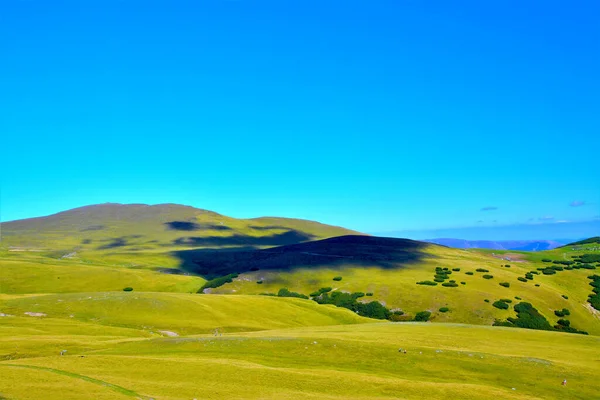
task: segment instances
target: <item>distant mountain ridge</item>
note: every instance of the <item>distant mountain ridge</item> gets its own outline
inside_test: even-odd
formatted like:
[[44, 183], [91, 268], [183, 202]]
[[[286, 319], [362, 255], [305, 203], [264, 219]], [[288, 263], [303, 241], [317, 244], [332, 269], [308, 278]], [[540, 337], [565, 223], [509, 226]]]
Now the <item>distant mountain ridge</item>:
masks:
[[437, 238], [435, 239], [425, 239], [426, 242], [442, 245], [449, 247], [462, 249], [473, 248], [500, 250], [538, 251], [550, 250], [565, 245], [568, 241], [561, 242], [552, 240], [505, 240], [501, 241], [479, 240], [470, 240], [447, 238]]

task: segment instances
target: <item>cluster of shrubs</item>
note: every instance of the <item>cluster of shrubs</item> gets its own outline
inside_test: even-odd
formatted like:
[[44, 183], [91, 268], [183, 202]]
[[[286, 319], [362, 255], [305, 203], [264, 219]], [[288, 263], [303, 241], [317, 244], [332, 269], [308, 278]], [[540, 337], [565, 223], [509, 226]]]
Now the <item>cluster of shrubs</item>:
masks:
[[433, 281], [426, 280], [424, 281], [420, 281], [416, 283], [419, 285], [436, 286], [437, 286], [438, 283]]
[[482, 276], [484, 279], [492, 279], [493, 277], [493, 275], [486, 274]]
[[589, 284], [593, 287], [592, 291], [593, 293], [589, 295], [588, 300], [592, 307], [600, 311], [600, 276], [598, 275], [592, 275], [587, 277], [593, 281]]
[[522, 282], [527, 282], [527, 279], [523, 277], [518, 277], [517, 279]]
[[[436, 267], [435, 272], [434, 279], [433, 281], [427, 280], [417, 282], [418, 285], [435, 286], [439, 283], [445, 287], [459, 287], [455, 280], [450, 280], [449, 279], [453, 271], [457, 272], [460, 271], [460, 268], [453, 268], [452, 271], [446, 267], [442, 268], [443, 267]], [[446, 282], [448, 280], [450, 281]]]
[[583, 263], [592, 263], [597, 262], [595, 263], [600, 263], [600, 254], [583, 254], [583, 255], [572, 257], [577, 261]]
[[277, 296], [280, 297], [292, 297], [297, 298], [308, 299], [309, 297], [303, 294], [295, 292], [290, 291], [286, 288], [282, 288], [278, 291]]
[[469, 275], [473, 275], [475, 274], [471, 271], [466, 272], [465, 274]]
[[357, 301], [360, 298], [365, 296], [363, 292], [347, 293], [337, 291], [332, 292], [324, 292], [317, 297], [313, 298], [313, 300], [320, 304], [332, 304], [338, 307], [346, 308], [351, 310], [362, 316], [379, 319], [389, 319], [393, 312], [392, 312], [377, 301], [365, 303]]
[[[504, 321], [497, 320], [494, 322], [494, 326], [499, 326], [516, 327], [528, 329], [556, 331], [561, 331], [570, 333], [587, 334], [587, 332], [578, 330], [570, 326], [570, 321], [563, 319], [559, 319], [556, 325], [552, 326], [530, 303], [524, 302], [520, 302], [514, 306], [514, 310], [518, 313], [516, 318], [509, 317]], [[556, 310], [555, 313], [558, 316], [570, 315], [567, 309], [562, 310]], [[508, 306], [506, 302], [502, 303]], [[503, 299], [499, 301], [506, 300], [507, 299]]]
[[342, 279], [342, 277], [341, 276], [337, 276], [332, 279], [335, 281], [341, 281]]
[[448, 279], [449, 279], [449, 277], [452, 273], [453, 272], [449, 270], [449, 268], [436, 267], [435, 271], [434, 280], [436, 282], [443, 282]]
[[446, 282], [442, 283], [442, 286], [447, 287], [456, 287], [460, 286], [453, 280], [448, 281], [450, 282]]
[[570, 315], [570, 311], [568, 309], [564, 308], [561, 310], [555, 310], [554, 313], [557, 317], [561, 317], [561, 318], [565, 316], [569, 316]]
[[417, 321], [424, 322], [428, 321], [431, 315], [431, 312], [429, 311], [422, 311], [417, 313], [416, 314], [414, 320]]
[[500, 282], [499, 285], [504, 287], [508, 288], [510, 287], [510, 283], [506, 282]]
[[520, 302], [514, 306], [514, 310], [518, 313], [516, 318], [510, 317], [505, 321], [495, 321], [494, 326], [505, 326], [541, 330], [554, 330], [550, 324], [530, 303], [524, 302]]
[[480, 268], [476, 269], [476, 272], [480, 272], [485, 273], [489, 272], [489, 270], [483, 268]]
[[232, 273], [227, 275], [215, 278], [208, 281], [196, 292], [199, 293], [203, 293], [203, 290], [207, 288], [216, 288], [221, 286], [227, 283], [232, 283], [233, 279], [238, 277], [238, 273]]
[[492, 305], [497, 308], [500, 309], [506, 310], [509, 308], [509, 304], [508, 303], [502, 300], [496, 300]]

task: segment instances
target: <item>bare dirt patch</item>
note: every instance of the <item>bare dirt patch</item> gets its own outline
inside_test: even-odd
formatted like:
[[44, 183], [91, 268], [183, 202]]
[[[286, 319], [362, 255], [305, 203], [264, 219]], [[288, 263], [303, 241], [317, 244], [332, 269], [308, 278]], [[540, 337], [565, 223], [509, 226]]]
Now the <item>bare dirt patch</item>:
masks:
[[159, 330], [158, 332], [166, 336], [171, 337], [176, 337], [180, 336], [175, 332], [166, 330]]
[[46, 317], [47, 315], [47, 314], [39, 312], [24, 312], [24, 314], [29, 316], [36, 317]]

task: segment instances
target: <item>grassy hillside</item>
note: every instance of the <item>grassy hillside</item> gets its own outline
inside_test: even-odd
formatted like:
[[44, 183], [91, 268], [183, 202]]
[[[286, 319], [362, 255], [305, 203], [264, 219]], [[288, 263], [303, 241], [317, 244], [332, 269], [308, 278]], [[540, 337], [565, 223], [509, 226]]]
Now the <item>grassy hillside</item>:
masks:
[[191, 334], [208, 333], [217, 328], [224, 332], [248, 331], [303, 326], [336, 325], [371, 322], [370, 320], [356, 315], [348, 310], [331, 306], [320, 306], [313, 302], [290, 299], [283, 299], [261, 296], [203, 296], [192, 294], [134, 292], [107, 292], [59, 294], [10, 298], [1, 302], [2, 312], [6, 314], [21, 316], [26, 312], [42, 313], [51, 318], [64, 318], [104, 325], [132, 328], [155, 332], [159, 330], [173, 331], [179, 334]]
[[250, 219], [236, 219], [213, 212], [175, 204], [144, 205], [138, 204], [113, 204], [109, 203], [83, 207], [44, 217], [2, 223], [2, 240], [0, 244], [0, 258], [8, 252], [59, 259], [67, 258], [81, 262], [113, 266], [161, 268], [180, 268], [188, 262], [186, 256], [189, 250], [240, 249], [256, 249], [291, 244], [337, 236], [358, 233], [347, 229], [304, 220], [270, 217]]
[[[410, 240], [351, 235], [345, 230], [308, 221], [266, 218], [238, 220], [183, 206], [104, 205], [79, 209], [45, 218], [4, 224], [0, 263], [0, 399], [243, 399], [422, 399], [466, 398], [471, 399], [583, 399], [600, 398], [596, 382], [600, 348], [600, 313], [587, 302], [593, 288], [589, 278], [600, 265], [598, 245], [592, 241], [536, 253], [512, 251], [460, 250]], [[315, 291], [327, 287], [334, 293], [363, 292], [355, 301], [381, 303], [401, 319], [411, 319], [420, 311], [431, 311], [431, 323], [373, 321], [345, 308], [319, 304], [312, 300], [272, 296], [283, 288], [316, 298]], [[590, 335], [489, 326], [518, 315], [512, 307], [519, 302], [530, 302], [550, 328], [562, 320]], [[228, 284], [210, 286], [213, 277], [235, 272]], [[492, 305], [501, 298], [508, 302], [505, 310]], [[207, 284], [206, 294], [195, 293]]]
[[[342, 248], [336, 247], [343, 238], [328, 239], [320, 243], [309, 243], [261, 251], [258, 256], [241, 258], [252, 262], [257, 271], [245, 271], [231, 282], [217, 288], [209, 289], [210, 293], [232, 294], [237, 293], [251, 294], [276, 293], [282, 288], [308, 295], [323, 287], [329, 287], [338, 291], [372, 293], [372, 296], [365, 296], [362, 301], [377, 300], [391, 309], [398, 309], [413, 315], [426, 309], [432, 312], [432, 319], [437, 322], [457, 322], [490, 325], [496, 321], [516, 316], [511, 307], [519, 301], [530, 302], [553, 326], [560, 319], [553, 311], [567, 308], [570, 312], [569, 319], [572, 325], [591, 334], [600, 335], [600, 315], [586, 301], [592, 290], [588, 276], [595, 272], [587, 269], [564, 270], [553, 275], [545, 275], [537, 268], [546, 268], [549, 264], [541, 260], [549, 257], [554, 260], [571, 259], [588, 251], [584, 248], [566, 248], [534, 253], [451, 249], [439, 246], [385, 238], [349, 237]], [[436, 269], [444, 267], [450, 270], [449, 280], [455, 280], [458, 287], [443, 287], [440, 281], [436, 286], [418, 285], [417, 282], [433, 281]], [[332, 241], [328, 254], [306, 256], [322, 245]], [[507, 310], [495, 308], [492, 303], [501, 299], [510, 299], [512, 305]], [[302, 255], [292, 269], [288, 264], [289, 257]], [[530, 270], [537, 272], [523, 282], [518, 279], [523, 279]], [[226, 256], [221, 255], [214, 260], [221, 263]], [[439, 312], [441, 307], [449, 307], [449, 312]], [[241, 261], [234, 258], [232, 262], [234, 267]], [[407, 258], [403, 252], [409, 252], [412, 256]], [[509, 283], [508, 288], [499, 283]], [[489, 272], [477, 272], [478, 268]], [[332, 279], [341, 276], [339, 282]], [[275, 268], [279, 262], [282, 268]]]
[[[163, 400], [236, 398], [243, 399], [397, 399], [496, 398], [511, 399], [591, 399], [600, 396], [596, 382], [600, 343], [598, 337], [492, 327], [422, 323], [376, 323], [327, 326], [306, 326], [323, 319], [323, 314], [308, 301], [238, 296], [202, 296], [169, 294], [156, 300], [177, 299], [165, 312], [147, 313], [152, 324], [172, 327], [180, 315], [170, 315], [170, 310], [185, 307], [183, 297], [200, 299], [192, 302], [190, 312], [200, 318], [195, 323], [199, 331], [208, 331], [215, 326], [212, 320], [193, 310], [209, 301], [214, 316], [226, 321], [246, 318], [246, 313], [264, 307], [266, 317], [257, 317], [261, 332], [224, 332], [223, 336], [205, 335], [168, 337], [139, 320], [127, 328], [113, 325], [132, 318], [133, 314], [114, 297], [115, 302], [76, 308], [74, 319], [63, 314], [68, 307], [55, 296], [13, 298], [1, 304], [16, 313], [11, 317], [0, 317], [0, 396], [10, 399], [159, 399]], [[297, 307], [304, 309], [304, 322], [296, 328], [281, 328], [298, 313]], [[30, 317], [19, 313], [36, 305], [49, 312], [49, 317]], [[348, 313], [343, 310], [329, 308], [329, 318]], [[73, 294], [62, 299], [73, 307], [78, 301]], [[138, 294], [143, 301], [151, 301], [156, 294]], [[82, 318], [81, 313], [86, 313], [99, 318]], [[566, 387], [561, 386], [562, 379], [569, 379]], [[94, 304], [98, 300], [93, 297], [86, 304]]]

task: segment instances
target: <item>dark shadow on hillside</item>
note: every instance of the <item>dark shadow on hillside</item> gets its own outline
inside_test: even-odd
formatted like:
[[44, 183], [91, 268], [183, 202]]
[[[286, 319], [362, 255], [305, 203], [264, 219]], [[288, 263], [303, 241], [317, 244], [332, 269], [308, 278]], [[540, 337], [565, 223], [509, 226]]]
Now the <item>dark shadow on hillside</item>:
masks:
[[186, 231], [209, 230], [219, 230], [217, 231], [233, 230], [229, 227], [224, 225], [210, 224], [209, 223], [203, 224], [185, 221], [172, 221], [164, 223], [168, 229], [173, 230]]
[[314, 236], [301, 232], [293, 230], [282, 233], [259, 237], [236, 234], [228, 236], [182, 237], [174, 240], [172, 244], [181, 246], [200, 247], [215, 246], [219, 247], [224, 246], [279, 246], [299, 243], [311, 240]]
[[112, 239], [109, 243], [108, 243], [97, 248], [99, 250], [105, 250], [110, 249], [127, 246], [128, 243], [127, 240], [123, 237], [119, 238]]
[[109, 243], [97, 247], [97, 250], [107, 250], [122, 247], [131, 245], [131, 243], [127, 241], [129, 240], [127, 239], [138, 239], [144, 237], [141, 235], [126, 235], [128, 236], [117, 237], [119, 238], [114, 238], [109, 240]]
[[241, 273], [251, 270], [292, 270], [298, 268], [326, 267], [333, 268], [348, 266], [380, 267], [386, 269], [399, 269], [432, 256], [424, 251], [426, 247], [431, 245], [427, 243], [404, 239], [363, 236], [342, 236], [333, 238], [266, 249], [248, 249], [222, 250], [218, 251], [207, 249], [185, 250], [172, 253], [181, 260], [181, 269], [210, 278], [236, 272]]

